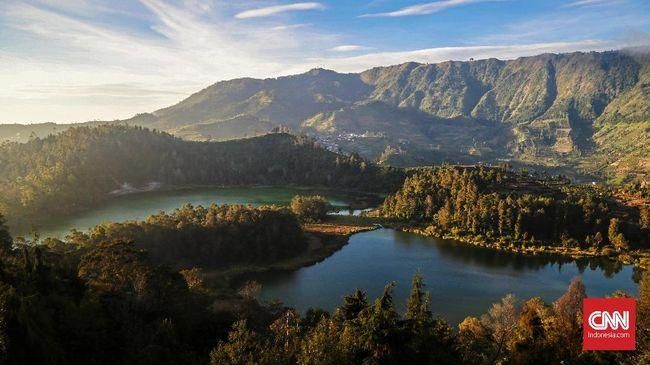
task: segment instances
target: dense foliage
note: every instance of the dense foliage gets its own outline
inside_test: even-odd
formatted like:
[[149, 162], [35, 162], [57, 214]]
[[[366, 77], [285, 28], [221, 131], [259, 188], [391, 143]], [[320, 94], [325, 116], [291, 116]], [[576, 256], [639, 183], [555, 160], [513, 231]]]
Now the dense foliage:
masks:
[[[226, 342], [222, 341], [211, 353], [212, 364], [461, 364], [558, 364], [562, 363], [581, 364], [638, 364], [650, 360], [647, 327], [638, 327], [638, 347], [636, 352], [582, 352], [582, 299], [586, 297], [584, 284], [578, 279], [573, 281], [564, 295], [549, 306], [538, 297], [520, 303], [513, 295], [508, 295], [494, 305], [480, 318], [468, 317], [460, 323], [458, 332], [454, 332], [443, 319], [434, 318], [429, 308], [430, 297], [425, 292], [421, 276], [415, 275], [405, 314], [401, 316], [396, 310], [393, 302], [392, 285], [386, 286], [383, 294], [372, 303], [368, 303], [363, 292], [359, 291], [344, 298], [344, 303], [332, 314], [309, 310], [303, 319], [291, 309], [263, 331], [255, 331], [248, 326], [245, 320], [235, 322]], [[639, 318], [649, 314], [645, 308], [638, 312]]]
[[574, 281], [565, 295], [549, 306], [537, 297], [521, 303], [510, 294], [479, 318], [467, 317], [455, 332], [442, 318], [434, 318], [429, 308], [430, 298], [421, 277], [415, 276], [404, 314], [396, 312], [391, 283], [375, 302], [368, 302], [363, 292], [359, 290], [343, 299], [343, 304], [331, 314], [320, 310], [310, 310], [302, 317], [294, 311], [274, 305], [260, 306], [249, 289], [242, 289], [239, 296], [216, 295], [204, 285], [200, 269], [177, 271], [155, 263], [147, 251], [119, 238], [117, 234], [98, 243], [83, 245], [73, 240], [67, 243], [49, 240], [46, 245], [27, 245], [12, 241], [0, 220], [0, 237], [2, 241], [0, 263], [0, 360], [10, 364], [97, 364], [134, 363], [143, 364], [278, 364], [530, 364], [545, 363], [604, 364], [612, 363], [635, 364], [650, 360], [650, 277], [646, 274], [641, 282], [637, 316], [638, 343], [636, 352], [581, 352], [581, 302], [586, 290], [580, 281]]
[[208, 298], [197, 292], [191, 292], [181, 274], [148, 262], [146, 253], [123, 241], [105, 242], [84, 251], [70, 245], [48, 246], [19, 245], [12, 251], [4, 251], [0, 261], [0, 362], [11, 364], [104, 364], [127, 363], [198, 363], [206, 361], [206, 354], [224, 326], [233, 319], [217, 316], [207, 309], [210, 302]]
[[23, 215], [42, 216], [66, 214], [88, 208], [110, 197], [109, 193], [120, 189], [125, 183], [137, 188], [155, 182], [164, 186], [193, 185], [284, 185], [289, 184], [334, 186], [367, 190], [382, 190], [394, 188], [401, 179], [401, 174], [395, 170], [375, 167], [355, 155], [341, 155], [324, 149], [311, 139], [278, 133], [255, 138], [223, 142], [187, 142], [169, 135], [140, 128], [104, 125], [95, 128], [83, 127], [69, 129], [59, 135], [33, 139], [24, 144], [8, 143], [0, 146], [0, 210], [11, 219]]
[[87, 232], [74, 232], [66, 238], [67, 243], [83, 247], [92, 246], [117, 239], [126, 242], [135, 242], [137, 247], [148, 251], [151, 258], [157, 262], [180, 268], [188, 268], [194, 266], [209, 268], [221, 268], [237, 264], [252, 264], [267, 263], [298, 255], [306, 248], [306, 241], [298, 221], [294, 215], [285, 208], [273, 207], [262, 207], [256, 208], [238, 205], [212, 205], [208, 207], [186, 205], [168, 214], [163, 212], [152, 215], [143, 221], [130, 221], [122, 223], [107, 223], [96, 226]]
[[326, 198], [321, 196], [306, 196], [296, 195], [291, 201], [290, 205], [292, 212], [302, 220], [309, 222], [318, 222], [323, 220], [331, 209], [331, 207]]
[[427, 233], [439, 235], [450, 233], [457, 236], [469, 236], [477, 240], [509, 245], [514, 244], [520, 246], [560, 244], [569, 247], [588, 247], [603, 248], [610, 245], [618, 251], [633, 248], [650, 248], [650, 231], [645, 224], [647, 208], [640, 209], [618, 203], [604, 190], [586, 186], [572, 185], [559, 178], [545, 178], [499, 168], [467, 167], [446, 167], [419, 170], [406, 179], [401, 189], [386, 199], [379, 211], [383, 216], [425, 226]]

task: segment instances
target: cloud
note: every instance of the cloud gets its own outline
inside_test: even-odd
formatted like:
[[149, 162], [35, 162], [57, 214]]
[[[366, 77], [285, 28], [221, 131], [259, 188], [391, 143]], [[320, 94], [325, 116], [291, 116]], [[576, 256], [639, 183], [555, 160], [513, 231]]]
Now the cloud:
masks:
[[558, 42], [512, 45], [475, 46], [461, 47], [442, 47], [399, 52], [376, 52], [352, 57], [330, 58], [320, 58], [312, 59], [305, 65], [289, 70], [292, 73], [301, 72], [314, 67], [321, 67], [333, 69], [340, 72], [359, 72], [373, 67], [399, 64], [406, 62], [434, 63], [452, 60], [484, 59], [488, 58], [511, 59], [527, 56], [531, 56], [543, 53], [558, 53], [578, 51], [607, 50], [614, 46], [611, 42], [598, 40], [586, 40], [574, 42]]
[[[604, 36], [610, 39], [619, 38], [626, 33], [639, 29], [647, 28], [650, 24], [650, 18], [645, 15], [646, 11], [641, 7], [627, 6], [600, 7], [595, 11], [585, 11], [576, 9], [572, 11], [566, 8], [556, 10], [550, 13], [530, 17], [504, 25], [500, 31], [490, 34], [481, 35], [476, 38], [476, 42], [487, 44], [504, 43], [541, 43], [560, 39], [564, 40], [595, 39], [600, 39]], [[629, 39], [622, 39], [620, 44], [625, 44]], [[622, 47], [614, 45], [613, 49]]]
[[[129, 117], [138, 112], [150, 111], [170, 105], [216, 81], [241, 77], [267, 77], [282, 75], [288, 64], [298, 64], [304, 56], [330, 48], [339, 41], [329, 35], [306, 31], [290, 25], [270, 33], [267, 24], [244, 24], [232, 19], [230, 4], [214, 1], [210, 7], [203, 1], [186, 0], [172, 3], [164, 0], [140, 0], [138, 18], [128, 18], [140, 26], [134, 30], [120, 22], [67, 12], [64, 8], [54, 8], [55, 4], [28, 3], [17, 0], [1, 0], [0, 5], [0, 61], [2, 68], [0, 76], [0, 122], [55, 121], [59, 122], [82, 121], [94, 119], [109, 120]], [[106, 85], [123, 85], [109, 90]], [[101, 17], [121, 16], [112, 13]]]
[[332, 48], [329, 50], [336, 52], [350, 52], [368, 50], [372, 48], [368, 47], [367, 47], [359, 45], [341, 45]]
[[235, 14], [235, 18], [240, 19], [256, 18], [261, 17], [266, 17], [286, 12], [298, 11], [311, 10], [324, 10], [325, 6], [317, 2], [301, 2], [303, 3], [298, 3], [283, 5], [272, 6], [248, 10]]
[[565, 5], [567, 6], [565, 7], [574, 7], [591, 6], [606, 5], [610, 5], [622, 2], [622, 0], [578, 0]]
[[395, 17], [412, 16], [432, 14], [440, 12], [450, 8], [475, 3], [494, 1], [500, 1], [498, 0], [443, 0], [434, 2], [419, 4], [406, 7], [390, 12], [366, 14], [361, 15], [360, 17]]
[[[613, 49], [641, 44], [643, 36], [636, 36], [634, 40], [600, 40], [623, 24], [642, 29], [649, 23], [643, 8], [600, 11], [603, 15], [570, 14], [534, 19], [527, 23], [515, 23], [504, 28], [509, 34], [496, 35], [491, 39], [471, 39], [476, 46], [431, 48], [410, 50], [405, 42], [404, 51], [384, 52], [368, 48], [346, 41], [350, 35], [324, 32], [317, 25], [272, 21], [240, 21], [232, 17], [244, 5], [260, 1], [231, 2], [215, 0], [145, 0], [122, 2], [107, 0], [76, 0], [72, 3], [52, 0], [0, 0], [0, 122], [66, 122], [122, 118], [168, 106], [217, 81], [243, 77], [274, 77], [303, 72], [315, 67], [324, 67], [343, 72], [357, 72], [373, 67], [410, 61], [427, 62], [489, 57], [510, 58], [548, 52]], [[566, 39], [566, 29], [570, 29], [574, 42], [552, 42], [557, 39]], [[69, 4], [81, 4], [79, 8]]]
[[276, 31], [283, 31], [297, 29], [306, 27], [310, 25], [311, 24], [303, 23], [300, 23], [296, 24], [292, 24], [276, 26], [271, 28], [271, 30]]

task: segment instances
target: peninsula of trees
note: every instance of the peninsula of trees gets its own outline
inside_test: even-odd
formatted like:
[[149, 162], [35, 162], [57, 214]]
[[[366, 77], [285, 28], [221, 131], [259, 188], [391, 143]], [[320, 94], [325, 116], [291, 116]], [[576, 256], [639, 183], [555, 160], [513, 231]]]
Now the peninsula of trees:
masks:
[[647, 250], [650, 246], [650, 204], [632, 206], [619, 201], [606, 188], [572, 184], [562, 178], [551, 178], [503, 168], [442, 166], [434, 168], [423, 168], [413, 172], [405, 181], [401, 189], [388, 197], [377, 211], [379, 215], [406, 227], [415, 228], [420, 233], [439, 236], [449, 235], [476, 243], [487, 243], [493, 246], [508, 248], [530, 248], [552, 246], [589, 249], [609, 255], [634, 249]]

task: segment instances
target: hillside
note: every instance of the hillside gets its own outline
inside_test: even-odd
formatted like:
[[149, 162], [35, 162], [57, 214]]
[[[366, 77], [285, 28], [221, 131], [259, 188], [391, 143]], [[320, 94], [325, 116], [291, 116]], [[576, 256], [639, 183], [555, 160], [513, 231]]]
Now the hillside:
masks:
[[[128, 122], [167, 130], [189, 125], [231, 123], [234, 117], [248, 123], [240, 135], [280, 125], [308, 132], [329, 142], [333, 148], [356, 151], [369, 158], [409, 165], [427, 164], [443, 160], [470, 162], [510, 159], [536, 165], [581, 167], [585, 172], [603, 175], [621, 181], [645, 178], [650, 170], [647, 143], [629, 144], [624, 133], [632, 128], [641, 142], [649, 141], [648, 56], [642, 53], [628, 51], [546, 54], [506, 61], [491, 59], [463, 62], [455, 61], [432, 64], [409, 63], [387, 67], [379, 67], [357, 74], [343, 74], [317, 69], [304, 74], [265, 80], [241, 79], [217, 83], [168, 108], [134, 118]], [[213, 129], [209, 132], [191, 134], [194, 139], [215, 138]], [[232, 127], [224, 125], [224, 137], [232, 137]], [[251, 118], [260, 119], [256, 127], [251, 126]], [[398, 156], [386, 156], [387, 150], [396, 152]], [[622, 128], [620, 123], [636, 123]]]
[[155, 132], [139, 127], [113, 126], [106, 125], [93, 128], [85, 127], [71, 128], [62, 133], [42, 139], [35, 138], [26, 143], [9, 143], [0, 147], [0, 211], [10, 218], [25, 216], [41, 217], [53, 214], [67, 214], [89, 208], [110, 197], [110, 193], [125, 186], [142, 187], [155, 183], [162, 186], [205, 185], [321, 185], [379, 191], [392, 188], [400, 181], [400, 172], [367, 163], [355, 155], [343, 155], [325, 150], [311, 139], [278, 133], [253, 138], [220, 142], [196, 142], [186, 141], [161, 132]]
[[412, 166], [442, 162], [493, 162], [506, 159], [516, 163], [597, 175], [618, 182], [646, 180], [650, 169], [650, 156], [647, 143], [650, 139], [650, 58], [647, 51], [637, 50], [559, 54], [545, 54], [505, 61], [494, 59], [446, 62], [435, 64], [408, 63], [386, 67], [378, 67], [356, 74], [341, 74], [330, 70], [315, 69], [303, 74], [263, 80], [247, 78], [219, 82], [202, 90], [173, 106], [134, 117], [124, 122], [165, 131], [191, 140], [222, 140], [258, 135], [280, 126], [312, 135], [330, 149], [358, 152], [365, 158], [384, 163]]

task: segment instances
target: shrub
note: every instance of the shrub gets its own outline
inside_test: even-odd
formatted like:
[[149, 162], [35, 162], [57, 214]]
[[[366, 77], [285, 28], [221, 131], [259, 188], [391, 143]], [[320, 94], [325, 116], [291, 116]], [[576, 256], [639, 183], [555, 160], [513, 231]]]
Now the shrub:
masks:
[[331, 209], [331, 206], [325, 198], [321, 196], [306, 196], [296, 195], [291, 202], [291, 211], [302, 220], [308, 222], [318, 222], [323, 220]]

